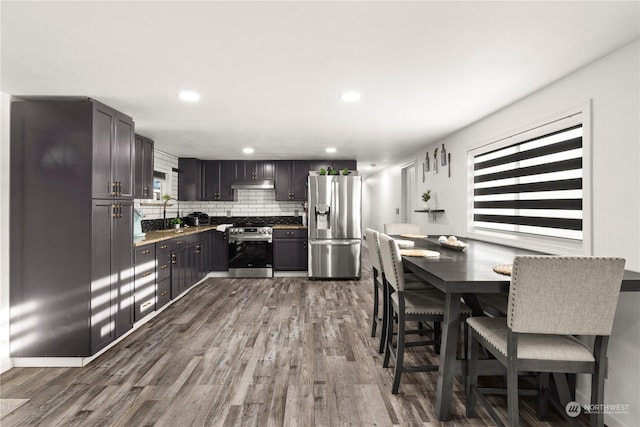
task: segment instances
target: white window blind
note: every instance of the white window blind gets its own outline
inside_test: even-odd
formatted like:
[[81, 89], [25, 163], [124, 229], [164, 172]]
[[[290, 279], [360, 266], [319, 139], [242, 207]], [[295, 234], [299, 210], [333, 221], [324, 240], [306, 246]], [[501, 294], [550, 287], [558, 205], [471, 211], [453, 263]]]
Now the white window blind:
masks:
[[472, 153], [473, 177], [473, 192], [472, 225], [473, 229], [566, 239], [582, 241], [584, 235], [583, 210], [584, 183], [583, 162], [583, 123], [574, 117], [543, 126], [488, 145]]

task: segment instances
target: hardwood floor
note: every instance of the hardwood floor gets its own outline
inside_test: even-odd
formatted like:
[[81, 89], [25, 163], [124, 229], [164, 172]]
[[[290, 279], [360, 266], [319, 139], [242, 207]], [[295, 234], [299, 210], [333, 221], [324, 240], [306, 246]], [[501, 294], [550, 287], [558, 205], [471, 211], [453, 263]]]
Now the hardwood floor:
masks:
[[[452, 422], [438, 422], [433, 408], [437, 372], [403, 375], [399, 395], [391, 395], [391, 369], [382, 369], [382, 358], [377, 352], [378, 338], [370, 338], [370, 314], [373, 294], [369, 264], [365, 252], [362, 281], [312, 281], [302, 278], [252, 279], [208, 279], [166, 310], [85, 368], [15, 368], [1, 375], [2, 426], [210, 426], [340, 426], [344, 425], [461, 426], [494, 425], [481, 408], [476, 419], [465, 418], [464, 397], [460, 382], [456, 380]], [[532, 400], [525, 400], [520, 404], [522, 426], [559, 426], [564, 424], [556, 414], [551, 414], [551, 422], [542, 423], [535, 418]], [[424, 348], [408, 349], [408, 361], [435, 356]], [[505, 414], [506, 399], [495, 398], [499, 413]]]

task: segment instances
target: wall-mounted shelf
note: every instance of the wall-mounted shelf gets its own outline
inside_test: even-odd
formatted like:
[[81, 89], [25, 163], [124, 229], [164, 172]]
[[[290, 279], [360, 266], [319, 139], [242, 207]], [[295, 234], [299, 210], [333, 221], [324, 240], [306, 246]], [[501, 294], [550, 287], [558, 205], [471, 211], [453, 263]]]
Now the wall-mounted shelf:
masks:
[[424, 209], [422, 210], [416, 210], [413, 212], [426, 213], [431, 213], [434, 221], [436, 220], [436, 214], [440, 214], [445, 212], [445, 210], [443, 209], [432, 209], [426, 210], [428, 209]]

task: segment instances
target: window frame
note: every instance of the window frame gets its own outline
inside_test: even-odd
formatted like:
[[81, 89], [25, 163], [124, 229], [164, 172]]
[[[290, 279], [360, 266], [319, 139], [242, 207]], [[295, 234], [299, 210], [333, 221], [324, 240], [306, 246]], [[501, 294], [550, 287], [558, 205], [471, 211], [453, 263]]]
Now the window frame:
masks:
[[[548, 118], [510, 132], [482, 143], [467, 148], [467, 216], [466, 220], [468, 237], [476, 239], [559, 255], [572, 255], [589, 256], [593, 254], [592, 245], [592, 154], [591, 99], [586, 104], [554, 115]], [[583, 181], [582, 196], [582, 240], [528, 234], [520, 232], [497, 230], [491, 230], [474, 226], [474, 160], [476, 156], [512, 145], [563, 129], [567, 128], [581, 123], [583, 132], [582, 139], [582, 177]]]

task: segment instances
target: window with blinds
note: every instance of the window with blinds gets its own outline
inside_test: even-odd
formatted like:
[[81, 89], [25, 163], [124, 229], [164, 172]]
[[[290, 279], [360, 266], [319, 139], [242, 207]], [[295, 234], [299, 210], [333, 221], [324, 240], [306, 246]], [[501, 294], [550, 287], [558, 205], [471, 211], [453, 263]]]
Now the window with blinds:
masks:
[[571, 117], [504, 139], [495, 144], [490, 144], [470, 153], [470, 160], [472, 172], [472, 230], [477, 232], [482, 230], [513, 235], [541, 237], [582, 241], [584, 237], [584, 169], [583, 124], [580, 117]]

